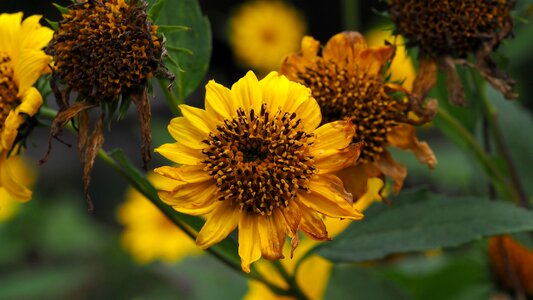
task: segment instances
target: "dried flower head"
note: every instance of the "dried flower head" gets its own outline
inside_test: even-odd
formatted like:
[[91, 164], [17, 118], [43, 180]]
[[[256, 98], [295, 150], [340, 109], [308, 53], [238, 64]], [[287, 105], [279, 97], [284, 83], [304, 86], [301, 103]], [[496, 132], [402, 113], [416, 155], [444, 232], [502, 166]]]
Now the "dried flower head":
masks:
[[[382, 178], [386, 175], [393, 178], [395, 191], [399, 191], [407, 174], [406, 169], [394, 160], [387, 149], [390, 145], [413, 152], [423, 162], [432, 167], [436, 164], [436, 160], [429, 146], [416, 138], [415, 129], [412, 125], [427, 122], [434, 113], [434, 109], [423, 109], [411, 99], [407, 90], [401, 86], [387, 81], [385, 76], [388, 66], [394, 55], [395, 48], [390, 45], [368, 48], [364, 39], [358, 32], [345, 32], [334, 35], [327, 43], [319, 55], [320, 42], [308, 36], [303, 38], [300, 52], [286, 57], [280, 71], [291, 79], [310, 88], [313, 96], [320, 105], [325, 122], [340, 120], [351, 120], [355, 126], [354, 141], [365, 143], [360, 156], [354, 166], [341, 171], [340, 175], [350, 192], [358, 199], [374, 188], [369, 186], [370, 178]], [[418, 116], [418, 120], [414, 120], [409, 116], [414, 113]]]
[[[396, 26], [396, 32], [402, 35], [408, 39], [408, 45], [418, 47], [421, 60], [420, 71], [414, 86], [416, 94], [423, 98], [435, 83], [436, 63], [447, 73], [448, 79], [449, 98], [452, 102], [460, 105], [464, 103], [464, 97], [461, 83], [455, 68], [455, 64], [464, 64], [476, 68], [492, 85], [498, 89], [509, 99], [518, 96], [511, 90], [514, 82], [496, 68], [495, 63], [490, 59], [490, 55], [503, 39], [511, 35], [512, 23], [511, 11], [516, 3], [512, 0], [463, 0], [459, 1], [443, 0], [427, 0], [423, 1], [411, 0], [388, 0], [388, 9], [392, 20]], [[470, 64], [466, 59], [469, 54], [473, 54], [477, 57], [475, 64]]]
[[[54, 59], [54, 65], [52, 85], [60, 110], [53, 123], [51, 136], [56, 137], [60, 134], [62, 127], [73, 118], [77, 117], [79, 130], [78, 147], [82, 161], [85, 165], [84, 172], [85, 193], [88, 197], [89, 174], [96, 154], [103, 142], [102, 125], [107, 110], [111, 115], [118, 106], [127, 107], [132, 100], [140, 114], [141, 129], [143, 142], [141, 148], [145, 166], [150, 157], [151, 132], [150, 127], [150, 106], [147, 93], [147, 80], [156, 76], [173, 77], [164, 67], [162, 57], [166, 52], [161, 38], [157, 37], [157, 28], [148, 18], [146, 12], [147, 4], [141, 0], [134, 0], [127, 2], [123, 0], [91, 0], [70, 5], [46, 50]], [[91, 133], [88, 109], [101, 106], [102, 112]], [[78, 97], [74, 104], [69, 103], [70, 91], [78, 92]]]

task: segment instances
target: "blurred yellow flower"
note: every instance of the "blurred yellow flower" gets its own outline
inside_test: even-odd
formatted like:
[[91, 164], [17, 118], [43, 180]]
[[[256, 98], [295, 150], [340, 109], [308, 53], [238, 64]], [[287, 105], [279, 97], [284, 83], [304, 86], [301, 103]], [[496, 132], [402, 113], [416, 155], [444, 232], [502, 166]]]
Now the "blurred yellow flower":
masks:
[[[22, 157], [17, 155], [18, 156], [13, 156], [6, 162], [9, 166], [8, 167], [15, 181], [25, 186], [29, 186], [34, 181], [35, 177], [34, 171], [29, 167]], [[0, 223], [8, 220], [16, 214], [20, 207], [20, 201], [16, 198], [11, 195], [4, 187], [0, 187]]]
[[0, 188], [5, 190], [12, 197], [20, 201], [30, 200], [32, 192], [14, 174], [13, 167], [18, 163], [13, 161], [21, 148], [17, 146], [19, 135], [19, 128], [25, 123], [27, 116], [31, 117], [35, 115], [42, 104], [42, 97], [37, 89], [32, 86], [43, 73], [48, 71], [48, 65], [51, 59], [41, 50], [51, 38], [53, 33], [51, 29], [43, 27], [38, 23], [42, 16], [34, 15], [29, 17], [22, 21], [23, 12], [10, 14], [4, 13], [0, 15]]
[[155, 151], [182, 166], [176, 167], [168, 166], [157, 168], [156, 172], [175, 180], [175, 184], [161, 189], [159, 193], [160, 198], [179, 212], [195, 215], [207, 215], [207, 221], [199, 233], [196, 242], [203, 249], [220, 242], [238, 226], [239, 251], [242, 269], [246, 272], [250, 272], [250, 264], [262, 257], [273, 260], [282, 258], [286, 235], [297, 240], [299, 229], [318, 240], [328, 240], [329, 236], [321, 216], [359, 220], [364, 216], [352, 206], [352, 195], [345, 190], [341, 181], [334, 173], [354, 163], [360, 152], [360, 146], [351, 143], [355, 128], [350, 121], [339, 121], [325, 124], [319, 127], [322, 119], [318, 103], [311, 97], [309, 89], [273, 71], [259, 82], [253, 72], [249, 72], [230, 89], [211, 81], [206, 85], [205, 110], [185, 105], [180, 106], [183, 116], [171, 120], [168, 128], [176, 143], [162, 145]]
[[[172, 263], [180, 260], [187, 256], [201, 254], [202, 252], [195, 244], [193, 240], [168, 219], [159, 209], [141, 194], [133, 188], [128, 192], [126, 201], [120, 206], [117, 215], [119, 222], [125, 227], [121, 237], [123, 247], [129, 251], [137, 262], [142, 263], [148, 263], [158, 259], [165, 262]], [[172, 180], [157, 174], [152, 174], [147, 177], [156, 188], [173, 184]]]
[[230, 20], [229, 28], [230, 26], [229, 40], [234, 52], [234, 56], [240, 64], [247, 68], [251, 68], [261, 74], [265, 74], [271, 71], [278, 70], [282, 59], [286, 55], [297, 50], [301, 39], [305, 33], [306, 29], [306, 25], [301, 15], [295, 8], [284, 2], [279, 0], [270, 1], [264, 0], [255, 0], [243, 4], [235, 11]]
[[382, 46], [386, 43], [393, 45], [396, 47], [394, 59], [391, 62], [389, 67], [390, 75], [390, 81], [401, 82], [403, 87], [410, 91], [412, 89], [412, 85], [416, 75], [415, 69], [412, 61], [405, 47], [405, 43], [403, 37], [399, 35], [394, 36], [391, 30], [386, 30], [382, 28], [378, 28], [370, 31], [367, 35], [367, 42], [369, 47], [377, 47]]

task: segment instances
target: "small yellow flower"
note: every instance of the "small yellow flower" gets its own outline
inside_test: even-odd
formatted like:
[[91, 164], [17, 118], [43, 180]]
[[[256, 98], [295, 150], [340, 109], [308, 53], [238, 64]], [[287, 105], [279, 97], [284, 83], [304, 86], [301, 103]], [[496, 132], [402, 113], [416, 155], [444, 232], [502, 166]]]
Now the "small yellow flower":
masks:
[[43, 27], [38, 23], [42, 16], [34, 15], [22, 20], [23, 13], [8, 14], [3, 12], [0, 16], [0, 189], [4, 189], [12, 197], [20, 201], [25, 201], [31, 198], [31, 191], [18, 179], [14, 175], [13, 166], [18, 163], [16, 156], [21, 148], [20, 142], [22, 138], [19, 131], [28, 118], [34, 116], [42, 104], [42, 97], [38, 91], [33, 85], [42, 74], [48, 71], [48, 65], [51, 59], [41, 50], [51, 38], [53, 33], [51, 29]]
[[249, 272], [251, 263], [262, 257], [273, 260], [283, 258], [282, 251], [286, 236], [297, 238], [299, 229], [318, 240], [329, 240], [328, 233], [320, 215], [357, 220], [362, 218], [362, 213], [352, 208], [352, 196], [344, 189], [341, 181], [334, 173], [354, 163], [360, 153], [359, 146], [351, 143], [355, 128], [350, 121], [331, 122], [318, 127], [322, 119], [317, 102], [311, 97], [309, 89], [273, 72], [259, 82], [252, 71], [232, 86], [231, 90], [210, 80], [206, 87], [205, 110], [184, 105], [180, 106], [183, 116], [172, 120], [168, 128], [176, 143], [163, 145], [155, 150], [182, 167], [157, 167], [156, 172], [175, 180], [177, 184], [160, 190], [159, 197], [178, 211], [194, 215], [207, 215], [207, 221], [198, 235], [196, 242], [201, 248], [207, 248], [223, 239], [238, 226], [239, 253], [243, 270]]
[[262, 0], [254, 0], [246, 3], [240, 6], [235, 12], [230, 20], [230, 43], [232, 47], [236, 58], [243, 66], [251, 68], [263, 74], [279, 69], [282, 58], [286, 55], [297, 50], [301, 39], [305, 33], [306, 27], [304, 20], [297, 10], [285, 2], [277, 0], [272, 1]]
[[[121, 237], [123, 247], [128, 250], [139, 263], [148, 263], [158, 259], [170, 263], [176, 262], [187, 256], [200, 254], [201, 252], [192, 239], [174, 224], [157, 208], [145, 197], [137, 191], [132, 188], [128, 193], [126, 201], [120, 206], [117, 215], [119, 221], [124, 227]], [[156, 188], [171, 185], [173, 184], [172, 180], [157, 174], [148, 175], [148, 178]]]
[[427, 143], [418, 141], [409, 114], [413, 113], [408, 91], [399, 85], [387, 82], [384, 76], [386, 66], [393, 58], [394, 46], [368, 47], [364, 38], [358, 32], [344, 32], [335, 35], [327, 43], [319, 56], [320, 43], [308, 35], [303, 38], [300, 52], [286, 57], [281, 68], [281, 73], [287, 75], [290, 79], [303, 84], [310, 88], [314, 97], [320, 105], [325, 122], [340, 120], [351, 120], [355, 126], [354, 142], [364, 142], [360, 157], [354, 165], [338, 172], [346, 187], [357, 200], [369, 191], [375, 196], [379, 194], [369, 189], [368, 178], [377, 178], [383, 180], [386, 175], [394, 180], [394, 191], [398, 193], [407, 174], [407, 170], [393, 159], [386, 147], [393, 146], [413, 152], [419, 159], [430, 167], [434, 167], [437, 161]]
[[[10, 175], [14, 180], [16, 182], [26, 187], [31, 185], [35, 178], [34, 170], [32, 170], [28, 164], [24, 160], [20, 155], [16, 155], [11, 157], [7, 162], [8, 167], [10, 171]], [[11, 194], [4, 187], [0, 187], [0, 223], [4, 222], [8, 220], [14, 216], [20, 208], [20, 198], [16, 198]]]

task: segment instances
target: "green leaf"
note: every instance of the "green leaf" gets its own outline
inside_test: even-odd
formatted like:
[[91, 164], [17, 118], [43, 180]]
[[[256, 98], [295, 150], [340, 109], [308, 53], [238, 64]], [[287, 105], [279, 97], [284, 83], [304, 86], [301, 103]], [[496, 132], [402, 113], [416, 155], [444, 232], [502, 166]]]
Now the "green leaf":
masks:
[[56, 21], [52, 21], [46, 18], [45, 19], [46, 21], [53, 30], [56, 31], [58, 30], [59, 23]]
[[65, 7], [56, 3], [52, 3], [53, 6], [56, 7], [61, 14], [66, 14], [68, 13], [68, 9]]
[[150, 7], [147, 14], [148, 14], [148, 16], [152, 21], [157, 22], [158, 19], [161, 11], [165, 4], [166, 0], [156, 0]]
[[512, 204], [500, 201], [491, 201], [479, 198], [466, 196], [452, 198], [440, 195], [435, 195], [420, 191], [409, 193], [405, 192], [389, 207], [379, 203], [367, 210], [365, 219], [353, 223], [331, 243], [321, 245], [317, 248], [318, 254], [336, 262], [353, 262], [379, 259], [391, 254], [426, 250], [444, 247], [458, 246], [483, 237], [506, 233], [510, 233], [533, 230], [533, 212], [522, 209]]
[[324, 299], [377, 299], [384, 300], [389, 299], [393, 300], [410, 299], [412, 298], [402, 289], [387, 279], [380, 277], [377, 273], [365, 268], [349, 265], [334, 265]]
[[[166, 0], [158, 15], [159, 16], [157, 24], [166, 38], [166, 44], [168, 47], [169, 63], [166, 64], [168, 69], [176, 75], [175, 90], [178, 99], [183, 100], [194, 91], [203, 80], [208, 68], [211, 54], [212, 42], [210, 24], [207, 18], [202, 14], [199, 4], [197, 0]], [[157, 0], [150, 0], [151, 7], [158, 5]], [[171, 49], [187, 49], [190, 51], [174, 51]]]

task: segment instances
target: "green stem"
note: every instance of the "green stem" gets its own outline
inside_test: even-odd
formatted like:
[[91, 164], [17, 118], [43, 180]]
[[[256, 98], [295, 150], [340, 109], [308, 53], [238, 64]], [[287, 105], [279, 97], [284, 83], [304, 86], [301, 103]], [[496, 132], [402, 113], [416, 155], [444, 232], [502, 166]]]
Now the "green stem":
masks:
[[165, 97], [164, 97], [168, 104], [174, 116], [178, 116], [182, 115], [178, 107], [179, 105], [184, 104], [184, 101], [177, 98], [174, 93], [170, 90], [168, 88], [166, 85], [165, 81], [161, 80], [158, 80], [159, 85]]
[[300, 288], [296, 280], [295, 276], [289, 274], [285, 268], [281, 263], [279, 260], [276, 260], [271, 262], [276, 269], [277, 269], [279, 273], [285, 280], [288, 284], [289, 285], [289, 289], [288, 291], [290, 295], [294, 296], [298, 299], [305, 300], [309, 299], [305, 294]]
[[475, 86], [475, 91], [482, 104], [486, 119], [487, 119], [489, 129], [491, 130], [496, 146], [498, 150], [505, 162], [511, 179], [510, 183], [512, 187], [515, 198], [519, 205], [526, 208], [530, 208], [530, 204], [525, 193], [516, 168], [504, 138], [503, 134], [499, 125], [497, 111], [488, 98], [483, 85], [483, 81], [480, 80], [476, 74], [471, 73]]
[[471, 133], [456, 119], [446, 111], [442, 109], [438, 109], [437, 116], [442, 121], [454, 129], [456, 133], [460, 135], [465, 143], [468, 145], [474, 156], [489, 176], [492, 183], [506, 194], [506, 196], [514, 196], [514, 191], [510, 190], [509, 189], [506, 178], [500, 171], [494, 162], [485, 152], [484, 150]]
[[[100, 149], [98, 152], [98, 157], [105, 163], [126, 179], [130, 184], [133, 187], [150, 201], [174, 224], [194, 240], [196, 239], [196, 232], [181, 219], [177, 212], [160, 200], [157, 194], [151, 193], [144, 188], [142, 186], [131, 173], [126, 171], [119, 163], [104, 150]], [[280, 294], [288, 294], [288, 292], [266, 280], [261, 274], [254, 270], [249, 273], [244, 273], [238, 263], [236, 263], [215, 249], [217, 247], [210, 247], [205, 250], [223, 263], [240, 274], [244, 274], [248, 278], [259, 281], [269, 287], [274, 292]], [[46, 107], [41, 107], [39, 115], [49, 119], [54, 119], [57, 114], [56, 110]], [[77, 132], [70, 122], [66, 126], [68, 130], [76, 134]], [[140, 171], [136, 170], [136, 172], [141, 173]]]
[[358, 0], [342, 0], [341, 5], [342, 21], [343, 19], [344, 30], [360, 30], [360, 4]]

